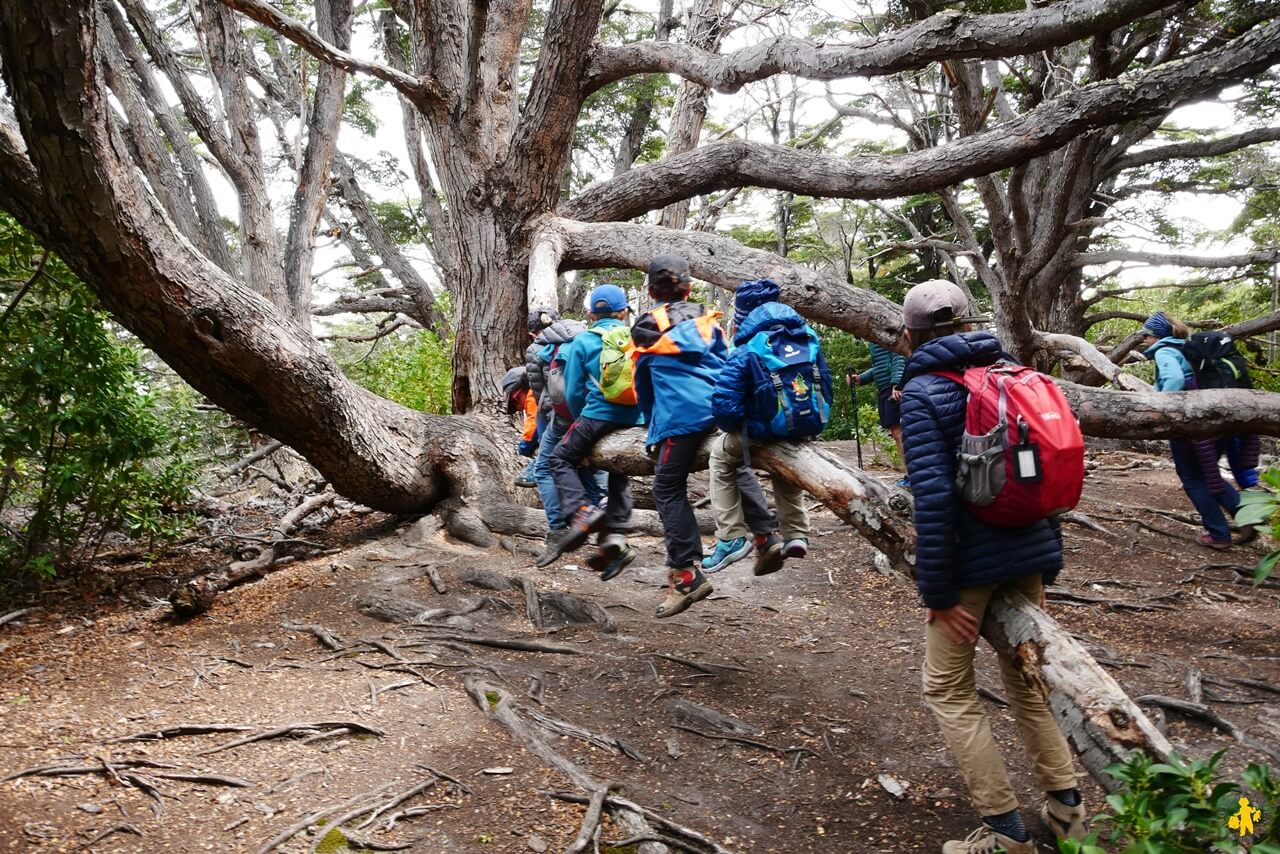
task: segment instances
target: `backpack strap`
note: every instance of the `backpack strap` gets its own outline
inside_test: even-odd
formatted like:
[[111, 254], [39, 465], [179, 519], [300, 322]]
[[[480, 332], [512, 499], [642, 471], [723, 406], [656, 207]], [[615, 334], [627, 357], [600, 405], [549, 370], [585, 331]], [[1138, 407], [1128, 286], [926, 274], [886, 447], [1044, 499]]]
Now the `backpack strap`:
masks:
[[794, 429], [793, 416], [791, 408], [788, 404], [781, 379], [777, 372], [771, 371], [769, 375], [779, 401], [779, 406], [783, 409], [788, 433], [792, 433]]
[[962, 385], [966, 384], [962, 373], [955, 371], [935, 371], [929, 373], [932, 375], [942, 377]]

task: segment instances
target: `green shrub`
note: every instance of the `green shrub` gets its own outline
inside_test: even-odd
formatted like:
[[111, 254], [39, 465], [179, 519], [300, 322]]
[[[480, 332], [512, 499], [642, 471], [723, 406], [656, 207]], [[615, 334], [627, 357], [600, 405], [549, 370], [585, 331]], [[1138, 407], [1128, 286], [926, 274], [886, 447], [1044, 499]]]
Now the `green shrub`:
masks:
[[[1236, 525], [1244, 525], [1267, 526], [1272, 539], [1280, 541], [1280, 468], [1273, 467], [1261, 473], [1260, 481], [1274, 492], [1247, 490], [1241, 493], [1240, 507], [1235, 516]], [[1280, 548], [1261, 558], [1256, 568], [1255, 583], [1259, 584], [1270, 576], [1280, 561]]]
[[98, 310], [94, 296], [55, 258], [49, 258], [40, 274], [32, 275], [40, 249], [10, 218], [0, 216], [0, 288], [4, 293], [5, 312], [0, 327], [0, 461], [0, 570], [20, 569], [45, 577], [94, 554], [105, 535], [114, 529], [154, 543], [181, 535], [190, 519], [179, 511], [196, 479], [195, 466], [181, 418], [160, 406], [131, 339]]
[[[1106, 841], [1110, 849], [1101, 846], [1097, 829], [1083, 842], [1060, 840], [1058, 850], [1064, 854], [1105, 854], [1109, 850], [1126, 854], [1163, 854], [1243, 851], [1242, 842], [1255, 854], [1280, 854], [1280, 822], [1275, 810], [1280, 809], [1280, 784], [1267, 765], [1249, 765], [1240, 783], [1224, 778], [1218, 767], [1225, 751], [1220, 751], [1207, 760], [1186, 760], [1174, 752], [1166, 762], [1157, 762], [1139, 752], [1125, 762], [1111, 765], [1106, 771], [1122, 783], [1121, 789], [1107, 796], [1107, 805], [1112, 811], [1095, 817], [1093, 824], [1106, 823], [1111, 829]], [[1254, 823], [1253, 833], [1241, 834], [1238, 816], [1242, 809], [1241, 798], [1248, 798], [1249, 817]]]
[[[402, 336], [392, 335], [367, 343], [335, 339], [331, 345], [331, 353], [348, 377], [376, 394], [416, 410], [438, 414], [449, 414], [451, 406], [451, 356], [449, 346], [430, 331], [417, 330]], [[354, 331], [356, 326], [341, 326], [339, 331]]]

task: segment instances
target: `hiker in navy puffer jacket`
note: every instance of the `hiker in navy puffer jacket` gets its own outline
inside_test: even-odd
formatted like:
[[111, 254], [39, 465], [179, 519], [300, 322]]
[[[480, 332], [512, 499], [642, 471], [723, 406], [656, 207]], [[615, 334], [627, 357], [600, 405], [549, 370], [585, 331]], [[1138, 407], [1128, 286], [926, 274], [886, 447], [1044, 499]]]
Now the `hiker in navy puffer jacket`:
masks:
[[966, 510], [954, 488], [957, 448], [964, 430], [967, 393], [962, 385], [931, 373], [992, 364], [1002, 355], [1001, 342], [989, 332], [973, 332], [942, 337], [928, 342], [912, 353], [904, 372], [903, 423], [908, 472], [915, 496], [915, 519], [917, 531], [917, 581], [923, 601], [929, 608], [944, 609], [956, 605], [960, 588], [1001, 583], [1035, 573], [1043, 576], [1045, 585], [1052, 584], [1064, 562], [1060, 539], [1051, 522], [1045, 520], [1028, 528], [997, 528], [981, 522]]
[[[1062, 569], [1063, 554], [1057, 525], [1044, 520], [1023, 528], [995, 528], [976, 519], [962, 502], [956, 482], [957, 457], [965, 427], [968, 392], [963, 384], [934, 373], [990, 365], [1003, 356], [1000, 341], [988, 332], [965, 332], [969, 300], [955, 284], [937, 279], [911, 288], [904, 301], [904, 321], [912, 351], [905, 368], [901, 409], [907, 471], [912, 488], [917, 536], [916, 580], [927, 611], [923, 682], [925, 698], [965, 779], [983, 824], [966, 839], [945, 842], [942, 854], [988, 854], [999, 849], [1009, 854], [1034, 854], [1036, 847], [1019, 812], [1017, 799], [974, 685], [974, 654], [980, 628], [992, 597], [1003, 592], [1018, 593], [1043, 607], [1043, 592]], [[1031, 761], [1035, 783], [1047, 796], [1040, 815], [1058, 837], [1083, 838], [1085, 812], [1076, 785], [1070, 750], [1042, 695], [1029, 685], [1010, 656], [997, 650], [1001, 675], [1012, 712]]]

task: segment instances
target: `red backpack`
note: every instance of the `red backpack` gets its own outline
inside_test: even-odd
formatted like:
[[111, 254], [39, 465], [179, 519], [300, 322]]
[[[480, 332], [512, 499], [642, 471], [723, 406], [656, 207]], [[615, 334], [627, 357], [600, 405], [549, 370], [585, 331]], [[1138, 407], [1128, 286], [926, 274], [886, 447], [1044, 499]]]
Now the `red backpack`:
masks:
[[957, 486], [971, 513], [983, 522], [997, 527], [1024, 527], [1077, 506], [1084, 484], [1084, 442], [1077, 420], [1060, 390], [1051, 378], [1028, 367], [1000, 362], [992, 366], [967, 368], [964, 372], [937, 372], [942, 376], [964, 385], [968, 392], [964, 435], [958, 455]]

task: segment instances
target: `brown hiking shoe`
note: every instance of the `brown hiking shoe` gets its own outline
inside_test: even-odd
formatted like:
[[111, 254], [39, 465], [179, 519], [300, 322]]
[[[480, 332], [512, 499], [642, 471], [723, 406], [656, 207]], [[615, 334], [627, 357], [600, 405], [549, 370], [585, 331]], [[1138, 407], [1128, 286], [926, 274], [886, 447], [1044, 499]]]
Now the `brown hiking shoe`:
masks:
[[1030, 839], [1024, 842], [1020, 842], [997, 832], [984, 823], [976, 829], [963, 841], [952, 840], [945, 843], [942, 849], [943, 854], [996, 854], [1000, 852], [1007, 854], [1036, 854], [1036, 844]]
[[655, 616], [661, 618], [673, 616], [682, 612], [711, 593], [713, 587], [696, 565], [683, 568], [669, 570], [668, 577], [670, 585], [666, 596], [656, 609]]
[[1078, 840], [1083, 839], [1086, 833], [1085, 822], [1086, 813], [1082, 802], [1074, 807], [1064, 804], [1052, 795], [1048, 795], [1040, 813], [1042, 821], [1054, 834], [1059, 839], [1068, 838]]

